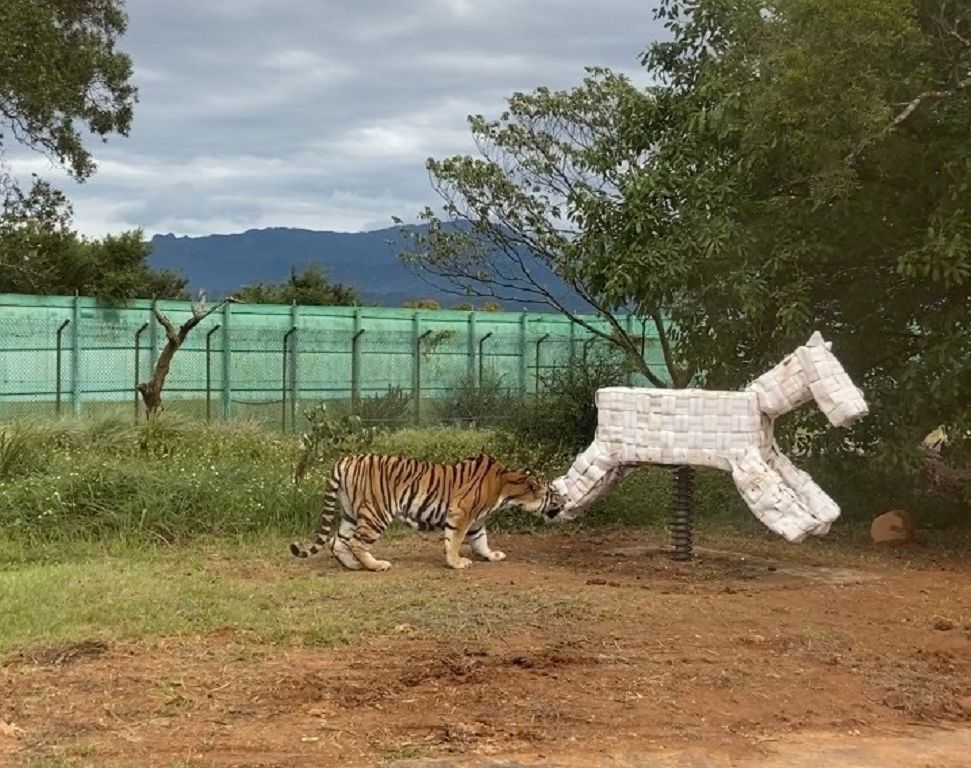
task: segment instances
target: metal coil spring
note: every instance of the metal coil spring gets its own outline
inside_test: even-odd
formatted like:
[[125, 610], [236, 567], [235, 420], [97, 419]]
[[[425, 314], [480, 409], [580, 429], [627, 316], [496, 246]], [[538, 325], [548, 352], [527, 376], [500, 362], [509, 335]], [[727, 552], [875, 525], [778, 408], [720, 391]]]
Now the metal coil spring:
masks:
[[673, 512], [670, 526], [672, 542], [672, 559], [679, 561], [691, 560], [693, 556], [693, 546], [692, 542], [693, 534], [694, 491], [694, 469], [689, 466], [679, 466], [674, 470], [675, 490]]

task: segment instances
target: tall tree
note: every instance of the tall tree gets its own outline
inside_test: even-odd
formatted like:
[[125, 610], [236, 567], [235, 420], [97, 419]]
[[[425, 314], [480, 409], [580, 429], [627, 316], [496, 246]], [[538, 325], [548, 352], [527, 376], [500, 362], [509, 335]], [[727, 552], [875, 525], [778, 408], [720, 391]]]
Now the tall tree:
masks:
[[[652, 95], [634, 87], [626, 77], [595, 68], [578, 88], [556, 92], [541, 88], [530, 94], [516, 93], [509, 100], [508, 110], [496, 121], [473, 115], [468, 121], [482, 158], [462, 156], [440, 160], [430, 159], [427, 164], [434, 188], [444, 200], [444, 220], [428, 207], [419, 216], [428, 228], [400, 227], [409, 250], [401, 255], [421, 276], [442, 290], [514, 304], [544, 303], [567, 315], [592, 334], [615, 342], [650, 381], [661, 387], [669, 380], [685, 386], [693, 373], [670, 353], [666, 377], [649, 367], [640, 354], [640, 337], [628, 333], [620, 314], [633, 312], [652, 321], [667, 350], [669, 330], [660, 311], [672, 283], [666, 278], [684, 266], [658, 258], [651, 275], [656, 282], [654, 295], [634, 296], [603, 267], [615, 257], [604, 244], [590, 252], [585, 208], [594, 198], [616, 206], [622, 201], [631, 171], [640, 162], [644, 150], [637, 143], [658, 112]], [[537, 262], [556, 274], [599, 315], [608, 321], [609, 331], [570, 310], [566, 300], [530, 266]]]
[[86, 137], [106, 139], [111, 134], [128, 135], [137, 94], [131, 81], [132, 69], [130, 58], [115, 47], [127, 24], [122, 0], [4, 0], [0, 5], [0, 195], [4, 202], [0, 228], [0, 270], [6, 279], [17, 279], [17, 290], [37, 289], [52, 276], [48, 270], [69, 242], [77, 241], [70, 231], [70, 210], [63, 195], [37, 179], [30, 191], [22, 193], [5, 160], [6, 149], [15, 144], [43, 153], [64, 168], [75, 179], [81, 183], [95, 172], [95, 163], [85, 144]]
[[[715, 387], [739, 385], [819, 328], [837, 343], [838, 352], [874, 404], [873, 414], [852, 433], [853, 448], [870, 447], [899, 462], [911, 460], [920, 437], [941, 423], [960, 444], [971, 423], [971, 349], [971, 47], [971, 9], [966, 0], [662, 0], [658, 13], [670, 30], [669, 40], [649, 47], [643, 61], [656, 84], [642, 91], [613, 73], [596, 70], [573, 91], [515, 94], [499, 121], [469, 118], [482, 158], [460, 157], [428, 162], [433, 184], [445, 200], [443, 218], [428, 209], [421, 216], [432, 226], [403, 257], [422, 271], [470, 292], [483, 279], [495, 295], [545, 295], [519, 255], [530, 249], [574, 287], [613, 328], [606, 335], [637, 362], [639, 350], [616, 317], [629, 309], [658, 326], [669, 381], [680, 387], [691, 381]], [[833, 433], [809, 430], [819, 449]]]

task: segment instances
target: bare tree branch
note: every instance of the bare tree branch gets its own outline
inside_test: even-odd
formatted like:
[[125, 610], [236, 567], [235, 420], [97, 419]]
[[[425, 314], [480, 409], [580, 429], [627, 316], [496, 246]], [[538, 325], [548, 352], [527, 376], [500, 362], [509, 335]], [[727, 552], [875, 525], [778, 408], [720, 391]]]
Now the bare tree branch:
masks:
[[658, 335], [663, 357], [665, 361], [666, 366], [674, 379], [673, 383], [676, 388], [687, 386], [690, 381], [689, 377], [687, 381], [682, 380], [685, 372], [676, 364], [670, 344], [670, 340], [660, 312], [653, 310], [650, 315]]
[[846, 156], [845, 162], [853, 164], [866, 148], [875, 141], [891, 133], [914, 114], [913, 113], [926, 101], [943, 99], [954, 96], [960, 91], [971, 86], [971, 75], [958, 82], [953, 88], [942, 90], [931, 90], [920, 93], [904, 106], [904, 109], [893, 118], [879, 135], [861, 143]]
[[146, 415], [150, 418], [158, 412], [162, 405], [162, 391], [175, 354], [184, 342], [190, 332], [202, 321], [225, 305], [237, 301], [232, 297], [223, 299], [209, 309], [205, 309], [205, 293], [200, 291], [200, 301], [193, 307], [192, 316], [177, 329], [167, 317], [156, 308], [152, 308], [155, 318], [165, 330], [167, 341], [157, 360], [149, 380], [137, 385], [137, 389], [141, 396], [146, 409]]

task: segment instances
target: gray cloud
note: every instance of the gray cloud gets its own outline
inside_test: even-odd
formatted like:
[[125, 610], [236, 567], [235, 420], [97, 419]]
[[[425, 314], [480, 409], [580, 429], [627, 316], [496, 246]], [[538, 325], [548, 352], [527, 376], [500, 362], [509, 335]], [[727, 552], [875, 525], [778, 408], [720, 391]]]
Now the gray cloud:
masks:
[[[424, 168], [426, 157], [474, 151], [466, 123], [468, 113], [499, 114], [508, 95], [542, 85], [563, 89], [581, 81], [584, 66], [607, 66], [645, 80], [636, 62], [641, 51], [662, 33], [644, 0], [616, 0], [605, 7], [585, 0], [396, 0], [165, 0], [128, 0], [129, 30], [121, 46], [133, 56], [140, 96], [131, 136], [95, 146], [100, 171], [85, 185], [61, 182], [73, 201], [78, 229], [92, 235], [139, 226], [149, 233], [203, 234], [269, 226], [292, 226], [353, 231], [389, 225], [392, 214], [409, 218], [423, 205], [435, 202]], [[15, 152], [11, 158], [18, 172], [36, 171], [56, 179], [61, 175], [42, 158]]]

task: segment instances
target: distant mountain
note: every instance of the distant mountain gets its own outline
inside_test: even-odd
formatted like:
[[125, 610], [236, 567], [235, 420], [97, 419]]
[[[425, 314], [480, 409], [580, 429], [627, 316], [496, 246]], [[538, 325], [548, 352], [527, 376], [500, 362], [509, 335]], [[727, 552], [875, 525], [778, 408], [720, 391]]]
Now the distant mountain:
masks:
[[[465, 301], [480, 303], [479, 299], [463, 297], [436, 290], [403, 265], [396, 254], [401, 250], [401, 233], [395, 228], [357, 233], [344, 233], [287, 228], [268, 228], [235, 234], [188, 237], [169, 234], [153, 236], [149, 263], [154, 268], [174, 269], [187, 275], [191, 292], [204, 288], [210, 298], [218, 298], [232, 293], [244, 285], [256, 282], [279, 282], [288, 278], [292, 267], [299, 271], [316, 262], [325, 267], [331, 280], [356, 287], [365, 303], [399, 308], [406, 301], [424, 298], [435, 298], [444, 307]], [[532, 258], [534, 274], [561, 295], [572, 295], [561, 281], [541, 263]], [[577, 297], [570, 299], [571, 308], [579, 309], [582, 305]], [[522, 309], [507, 302], [503, 307], [508, 310]], [[532, 311], [543, 310], [540, 305], [529, 306]]]

